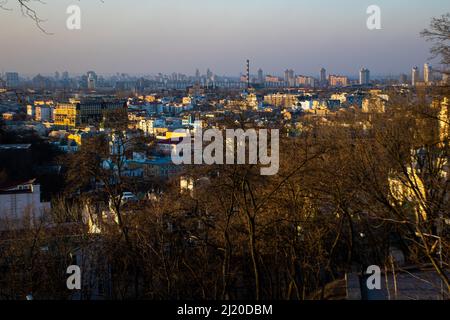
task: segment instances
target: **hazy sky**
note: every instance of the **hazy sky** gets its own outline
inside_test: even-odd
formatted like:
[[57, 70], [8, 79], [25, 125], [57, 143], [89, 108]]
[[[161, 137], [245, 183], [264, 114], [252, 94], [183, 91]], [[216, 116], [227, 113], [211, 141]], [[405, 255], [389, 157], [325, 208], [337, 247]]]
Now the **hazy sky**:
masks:
[[[245, 60], [250, 57], [254, 74], [260, 66], [265, 73], [280, 74], [287, 68], [293, 68], [297, 74], [317, 75], [319, 69], [323, 66], [331, 73], [356, 74], [362, 66], [369, 68], [374, 75], [379, 74], [387, 75], [410, 71], [413, 65], [422, 65], [429, 57], [429, 45], [419, 35], [420, 31], [428, 25], [431, 18], [450, 11], [450, 0], [219, 0], [103, 0], [46, 0], [44, 4], [35, 5], [41, 17], [48, 20], [42, 26], [54, 35], [45, 35], [37, 29], [31, 20], [23, 17], [15, 4], [16, 0], [9, 0], [9, 5], [14, 11], [0, 11], [0, 71], [17, 71], [27, 74], [43, 73], [50, 74], [57, 70], [80, 74], [92, 69], [101, 74], [120, 72], [135, 74], [147, 74], [181, 72], [193, 75], [197, 67], [204, 73], [209, 66], [216, 74], [237, 75], [243, 71]], [[82, 29], [78, 31], [66, 30], [66, 7], [71, 4], [78, 4], [82, 11]], [[369, 31], [366, 26], [366, 9], [371, 3], [381, 7], [382, 30]]]

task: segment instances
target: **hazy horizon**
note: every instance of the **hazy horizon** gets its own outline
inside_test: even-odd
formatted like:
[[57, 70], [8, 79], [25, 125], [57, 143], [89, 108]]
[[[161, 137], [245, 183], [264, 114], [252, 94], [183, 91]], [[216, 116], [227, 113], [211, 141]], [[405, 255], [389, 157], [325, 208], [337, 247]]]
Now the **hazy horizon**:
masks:
[[[361, 67], [369, 68], [374, 76], [384, 76], [410, 72], [413, 66], [421, 66], [428, 61], [430, 44], [420, 37], [419, 32], [429, 25], [431, 19], [450, 11], [450, 2], [446, 0], [433, 0], [426, 2], [419, 0], [408, 1], [404, 0], [386, 1], [347, 0], [340, 3], [329, 0], [248, 0], [244, 1], [170, 0], [88, 1], [49, 0], [44, 4], [33, 4], [42, 19], [47, 19], [42, 25], [51, 35], [47, 35], [40, 31], [30, 19], [23, 17], [14, 0], [10, 0], [8, 5], [13, 11], [0, 11], [0, 28], [4, 31], [0, 35], [2, 50], [0, 62], [0, 71], [15, 71], [28, 75], [67, 71], [72, 74], [82, 74], [91, 69], [100, 74], [128, 73], [141, 75], [176, 72], [193, 75], [198, 67], [203, 75], [208, 67], [217, 75], [237, 76], [244, 71], [245, 58], [252, 59], [252, 75], [261, 67], [266, 74], [281, 75], [284, 69], [291, 68], [297, 73], [316, 76], [322, 66], [330, 73], [345, 74], [355, 76]], [[66, 30], [66, 7], [72, 4], [80, 5], [82, 12], [82, 29], [78, 31]], [[382, 30], [369, 31], [366, 27], [366, 9], [371, 3], [381, 7]]]

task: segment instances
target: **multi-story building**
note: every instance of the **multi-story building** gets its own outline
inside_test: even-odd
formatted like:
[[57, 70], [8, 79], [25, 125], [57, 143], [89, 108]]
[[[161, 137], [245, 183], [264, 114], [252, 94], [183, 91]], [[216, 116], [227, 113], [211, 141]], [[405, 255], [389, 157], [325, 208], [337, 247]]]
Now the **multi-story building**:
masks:
[[405, 74], [401, 74], [399, 78], [399, 83], [402, 84], [407, 84], [407, 75]]
[[110, 102], [102, 101], [86, 102], [74, 101], [70, 103], [61, 103], [56, 106], [54, 113], [54, 123], [58, 126], [74, 128], [89, 125], [97, 125], [101, 123], [106, 114], [117, 111], [124, 111], [126, 114], [126, 103], [121, 101]]
[[46, 211], [50, 210], [50, 203], [41, 202], [41, 194], [40, 185], [35, 182], [35, 180], [30, 180], [19, 183], [9, 184], [0, 187], [0, 230], [11, 229], [15, 229], [31, 225], [43, 216]]
[[267, 104], [277, 107], [292, 107], [297, 105], [298, 101], [298, 97], [297, 95], [287, 94], [270, 94], [272, 95], [268, 95], [264, 96], [264, 102]]
[[370, 71], [368, 69], [364, 68], [363, 67], [360, 71], [360, 79], [359, 81], [360, 85], [368, 85], [370, 82]]
[[48, 122], [53, 120], [53, 110], [54, 110], [51, 106], [45, 105], [40, 105], [35, 107], [35, 120], [38, 121], [44, 122]]
[[29, 116], [29, 117], [34, 119], [35, 117], [35, 106], [33, 105], [27, 105], [27, 116]]
[[347, 97], [348, 93], [344, 92], [345, 93], [341, 93], [331, 94], [330, 99], [333, 100], [339, 100], [341, 104], [347, 102]]
[[419, 77], [420, 79], [420, 73], [418, 67], [414, 67], [412, 70], [412, 77], [411, 82], [412, 86], [416, 86], [417, 84], [420, 80]]
[[6, 75], [6, 87], [9, 88], [15, 88], [19, 86], [19, 74], [16, 72], [7, 72]]
[[386, 104], [386, 100], [385, 100], [380, 97], [371, 97], [363, 99], [362, 106], [362, 112], [365, 113], [383, 113], [385, 112]]
[[258, 78], [257, 80], [259, 84], [263, 84], [264, 82], [264, 78], [263, 71], [264, 70], [260, 69], [258, 71]]
[[289, 69], [285, 71], [285, 79], [284, 79], [287, 86], [293, 87], [295, 84], [294, 70], [290, 69]]
[[254, 110], [257, 110], [259, 106], [259, 104], [258, 99], [256, 94], [252, 93], [248, 95], [246, 99], [249, 108], [250, 108]]
[[321, 68], [320, 73], [320, 85], [325, 85], [327, 82], [326, 74], [326, 70], [325, 68]]
[[95, 90], [96, 88], [96, 83], [97, 81], [95, 75], [93, 73], [89, 73], [88, 75], [87, 82], [87, 86], [89, 90]]
[[344, 76], [334, 75], [329, 75], [329, 85], [333, 87], [343, 87], [348, 86], [349, 80], [348, 82], [348, 77]]
[[449, 111], [450, 113], [449, 106], [449, 99], [445, 97], [441, 104], [440, 108], [439, 117], [439, 133], [441, 144], [443, 147], [445, 144], [445, 140], [447, 143], [450, 136], [450, 125], [449, 118], [450, 120]]
[[315, 83], [315, 79], [314, 78], [309, 76], [304, 76], [300, 75], [295, 78], [295, 82], [296, 86], [303, 87], [314, 87]]
[[424, 81], [426, 85], [429, 85], [432, 81], [432, 67], [427, 63], [425, 63], [424, 66]]
[[138, 128], [144, 132], [145, 136], [153, 135], [154, 133], [154, 126], [155, 120], [153, 119], [143, 119], [138, 122]]
[[266, 75], [265, 78], [265, 83], [267, 87], [279, 87], [283, 86], [284, 82], [280, 80], [280, 78], [276, 76]]

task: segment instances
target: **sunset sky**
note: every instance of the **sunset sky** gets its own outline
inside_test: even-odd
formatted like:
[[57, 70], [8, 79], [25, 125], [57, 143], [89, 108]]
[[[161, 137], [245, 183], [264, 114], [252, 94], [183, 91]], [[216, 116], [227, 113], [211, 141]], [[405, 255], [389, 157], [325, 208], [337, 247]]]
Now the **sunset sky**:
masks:
[[[254, 74], [260, 66], [266, 73], [281, 74], [284, 69], [291, 68], [300, 74], [316, 75], [322, 65], [331, 73], [342, 73], [354, 76], [362, 66], [369, 68], [373, 75], [396, 75], [402, 72], [408, 73], [413, 65], [423, 65], [429, 57], [429, 45], [419, 35], [420, 31], [428, 25], [432, 17], [450, 12], [450, 0], [342, 0], [121, 0], [80, 0], [47, 0], [45, 4], [34, 4], [44, 21], [43, 26], [51, 35], [47, 35], [38, 30], [31, 20], [22, 16], [14, 0], [10, 0], [8, 5], [13, 11], [0, 10], [0, 71], [17, 71], [23, 74], [50, 74], [57, 70], [80, 74], [90, 70], [105, 74], [124, 72], [132, 74], [147, 74], [181, 72], [193, 75], [197, 67], [204, 73], [208, 67], [220, 75], [238, 75], [243, 71], [245, 59], [250, 58]], [[82, 28], [79, 32], [66, 30], [66, 7], [77, 3], [82, 9]], [[366, 27], [366, 9], [371, 3], [381, 7], [382, 30], [369, 31]]]

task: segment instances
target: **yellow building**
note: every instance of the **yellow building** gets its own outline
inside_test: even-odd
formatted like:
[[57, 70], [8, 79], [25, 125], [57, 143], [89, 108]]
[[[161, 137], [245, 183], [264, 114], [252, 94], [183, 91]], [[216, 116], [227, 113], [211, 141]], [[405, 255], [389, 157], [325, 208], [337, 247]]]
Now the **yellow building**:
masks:
[[38, 101], [34, 101], [34, 106], [47, 106], [45, 105], [49, 106], [54, 105], [54, 102], [51, 100], [46, 101], [42, 100], [36, 100]]
[[149, 95], [145, 96], [140, 96], [138, 97], [140, 101], [141, 100], [149, 103], [152, 103], [156, 101], [157, 99], [155, 95]]
[[272, 95], [268, 95], [264, 96], [264, 102], [267, 104], [272, 105], [276, 107], [292, 107], [298, 104], [298, 95], [286, 94], [270, 94]]
[[153, 133], [157, 136], [166, 135], [166, 131], [167, 132], [170, 130], [166, 127], [156, 127], [153, 129]]
[[75, 104], [58, 104], [54, 112], [54, 119], [55, 125], [67, 127], [76, 127], [77, 125], [77, 105]]
[[441, 146], [444, 146], [446, 141], [448, 144], [448, 140], [450, 136], [449, 112], [448, 105], [449, 107], [449, 99], [445, 97], [441, 105], [441, 109], [439, 113], [439, 127]]
[[14, 119], [15, 115], [15, 113], [13, 112], [5, 112], [7, 113], [3, 113], [2, 118], [3, 116], [3, 120], [9, 121]]
[[190, 97], [183, 97], [182, 102], [183, 105], [190, 105], [192, 102], [192, 98]]
[[79, 147], [80, 146], [82, 145], [82, 133], [71, 133], [73, 134], [68, 134], [70, 135], [66, 138], [71, 141], [75, 141]]
[[90, 102], [82, 103], [78, 101], [74, 101], [70, 103], [63, 103], [56, 105], [54, 113], [55, 125], [72, 128], [90, 125], [99, 125], [107, 113], [122, 110], [126, 112], [126, 104], [122, 102], [106, 102], [102, 101], [96, 102]]
[[414, 168], [408, 167], [406, 174], [397, 174], [391, 173], [389, 177], [389, 185], [391, 202], [394, 206], [398, 204], [402, 205], [409, 203], [413, 209], [413, 212], [418, 222], [420, 219], [427, 220], [427, 214], [425, 208], [427, 200], [424, 184]]
[[157, 139], [163, 140], [167, 140], [183, 138], [187, 137], [187, 132], [179, 132], [168, 131], [164, 132], [164, 135], [159, 135], [158, 134]]
[[250, 109], [257, 110], [258, 108], [258, 100], [257, 96], [253, 93], [247, 96], [247, 103]]
[[386, 100], [379, 96], [374, 96], [367, 98], [363, 99], [362, 106], [362, 112], [365, 113], [384, 113], [386, 109]]

